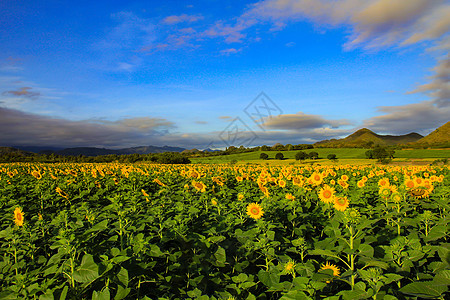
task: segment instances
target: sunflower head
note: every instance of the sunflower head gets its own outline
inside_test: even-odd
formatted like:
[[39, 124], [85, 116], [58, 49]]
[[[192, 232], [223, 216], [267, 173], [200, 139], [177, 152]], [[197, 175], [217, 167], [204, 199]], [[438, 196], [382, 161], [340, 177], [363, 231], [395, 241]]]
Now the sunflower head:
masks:
[[292, 260], [290, 260], [283, 265], [283, 269], [282, 274], [286, 274], [285, 275], [289, 274], [293, 276], [295, 276], [295, 271], [296, 263]]
[[334, 197], [335, 189], [325, 184], [323, 188], [319, 190], [319, 198], [322, 202], [327, 203], [331, 203], [334, 201]]
[[24, 220], [24, 213], [23, 213], [21, 208], [20, 207], [16, 207], [14, 211], [14, 221], [17, 226], [23, 226]]
[[261, 206], [257, 203], [252, 203], [247, 206], [247, 215], [256, 220], [261, 218], [263, 216], [264, 212]]
[[339, 267], [335, 266], [337, 265], [331, 264], [327, 261], [326, 264], [322, 264], [321, 269], [322, 270], [324, 270], [329, 269], [333, 271], [333, 276], [338, 276], [340, 275], [340, 271]]
[[359, 212], [356, 208], [352, 208], [345, 210], [344, 215], [345, 220], [347, 223], [356, 224], [360, 221], [361, 216]]
[[341, 211], [345, 211], [349, 205], [349, 201], [347, 197], [335, 197], [334, 202], [334, 208], [337, 210]]

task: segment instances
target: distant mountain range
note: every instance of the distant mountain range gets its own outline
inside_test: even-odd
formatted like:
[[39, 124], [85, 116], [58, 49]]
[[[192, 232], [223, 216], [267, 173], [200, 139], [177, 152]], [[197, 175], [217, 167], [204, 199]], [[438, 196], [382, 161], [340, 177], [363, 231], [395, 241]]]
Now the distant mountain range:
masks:
[[118, 155], [131, 154], [148, 154], [152, 153], [175, 152], [181, 152], [185, 150], [185, 148], [177, 147], [165, 146], [161, 147], [155, 146], [144, 146], [127, 148], [119, 149], [111, 149], [91, 147], [86, 147], [64, 148], [66, 149], [51, 147], [53, 148], [37, 147], [32, 147], [28, 146], [26, 147], [16, 146], [14, 147], [0, 147], [0, 154], [8, 152], [10, 153], [20, 151], [18, 152], [28, 153], [32, 152], [42, 154], [53, 154], [67, 156], [77, 156], [79, 155], [90, 156], [109, 155], [114, 154]]

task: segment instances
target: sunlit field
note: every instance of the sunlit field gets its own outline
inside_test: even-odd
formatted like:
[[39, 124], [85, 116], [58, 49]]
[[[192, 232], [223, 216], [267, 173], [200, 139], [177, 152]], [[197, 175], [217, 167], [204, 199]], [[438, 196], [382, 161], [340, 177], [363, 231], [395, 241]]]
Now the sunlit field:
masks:
[[448, 166], [406, 166], [343, 165], [315, 166], [306, 165], [221, 164], [169, 165], [149, 164], [0, 164], [0, 299], [340, 299], [415, 299], [419, 297], [445, 299], [450, 277], [449, 219], [450, 173]]

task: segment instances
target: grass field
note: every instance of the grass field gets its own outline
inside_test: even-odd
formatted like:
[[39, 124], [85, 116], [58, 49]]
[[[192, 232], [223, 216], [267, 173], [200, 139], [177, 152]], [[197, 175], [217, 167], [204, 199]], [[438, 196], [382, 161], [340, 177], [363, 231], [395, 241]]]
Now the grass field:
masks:
[[[295, 154], [300, 151], [297, 150], [293, 151], [281, 151], [283, 154], [285, 159], [281, 161], [273, 159], [278, 151], [264, 151], [218, 156], [191, 158], [192, 163], [228, 163], [232, 161], [251, 163], [275, 164], [280, 165], [296, 163], [300, 164], [300, 162], [295, 161]], [[369, 160], [365, 158], [365, 153], [368, 149], [352, 148], [319, 148], [306, 150], [307, 153], [314, 151], [319, 154], [319, 160], [307, 160], [303, 162], [303, 164], [318, 163], [325, 165], [342, 164], [355, 164], [359, 165], [364, 164], [374, 164], [376, 160]], [[418, 159], [430, 162], [436, 159], [443, 158], [450, 158], [450, 149], [414, 149], [412, 150], [396, 150], [394, 162], [407, 162], [411, 159]], [[328, 154], [336, 154], [338, 161], [334, 162], [330, 161], [326, 158]], [[269, 154], [269, 160], [261, 160], [259, 157], [262, 152]]]

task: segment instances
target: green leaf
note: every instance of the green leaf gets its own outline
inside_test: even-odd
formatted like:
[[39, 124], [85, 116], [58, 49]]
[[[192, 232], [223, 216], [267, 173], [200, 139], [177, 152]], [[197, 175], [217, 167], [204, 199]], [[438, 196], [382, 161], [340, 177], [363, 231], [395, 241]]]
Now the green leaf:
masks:
[[39, 296], [39, 300], [54, 300], [54, 297], [52, 292], [50, 291], [49, 291], [44, 294]]
[[448, 233], [447, 227], [439, 225], [438, 226], [434, 226], [429, 232], [428, 234], [424, 239], [424, 241], [428, 242], [430, 241], [434, 241], [441, 238], [445, 237]]
[[367, 244], [361, 244], [359, 247], [360, 254], [364, 256], [372, 258], [374, 254], [374, 250], [373, 247]]
[[164, 254], [157, 245], [152, 244], [151, 246], [150, 244], [150, 256], [157, 257], [163, 256]]
[[447, 291], [447, 287], [445, 286], [439, 285], [435, 285], [433, 281], [428, 281], [424, 282], [414, 282], [407, 285], [401, 288], [399, 291], [405, 294], [406, 294], [418, 297], [427, 298], [433, 298], [441, 296], [441, 295]]
[[390, 284], [390, 283], [398, 281], [404, 277], [402, 276], [397, 274], [391, 273], [387, 273], [382, 275], [386, 277], [387, 278], [383, 280], [385, 284]]
[[304, 292], [300, 291], [298, 291], [292, 290], [294, 291], [290, 291], [282, 296], [280, 299], [281, 300], [304, 300], [311, 299], [311, 298], [307, 296]]
[[110, 292], [108, 287], [107, 287], [102, 291], [100, 292], [94, 291], [92, 295], [92, 300], [110, 300]]
[[59, 300], [65, 300], [67, 295], [68, 290], [68, 286], [64, 286], [64, 287], [61, 293]]
[[106, 219], [98, 223], [84, 233], [88, 234], [94, 232], [102, 231], [108, 228], [108, 220]]
[[241, 283], [247, 281], [248, 277], [248, 275], [244, 273], [242, 273], [237, 276], [232, 277], [233, 282], [237, 283]]
[[94, 262], [93, 257], [93, 256], [89, 254], [85, 254], [82, 259], [81, 265], [80, 266], [73, 274], [73, 278], [78, 282], [84, 283], [91, 282], [98, 278], [99, 277], [98, 270], [98, 265]]
[[122, 267], [121, 268], [117, 275], [118, 280], [122, 283], [125, 288], [129, 286], [128, 285], [129, 278], [127, 269], [126, 269]]
[[331, 250], [317, 249], [313, 249], [308, 252], [309, 255], [321, 255], [325, 256], [336, 257], [337, 255], [333, 252]]
[[278, 273], [268, 271], [260, 270], [258, 273], [258, 279], [266, 286], [270, 288], [278, 285], [280, 280], [280, 275], [276, 274]]
[[129, 288], [125, 288], [120, 285], [118, 285], [116, 296], [114, 298], [115, 300], [119, 300], [123, 299], [130, 293], [131, 289]]
[[224, 264], [226, 260], [226, 254], [225, 249], [219, 246], [217, 250], [214, 254], [215, 258], [216, 258], [216, 262], [221, 265], [225, 265]]

